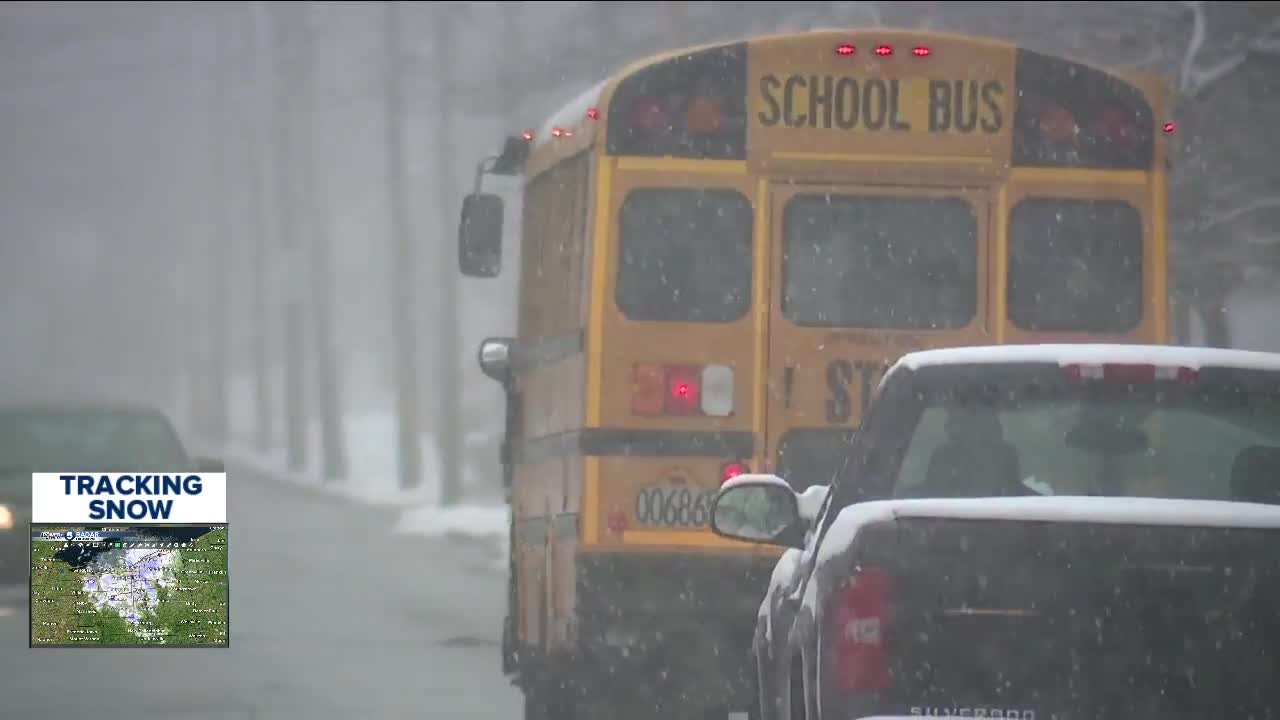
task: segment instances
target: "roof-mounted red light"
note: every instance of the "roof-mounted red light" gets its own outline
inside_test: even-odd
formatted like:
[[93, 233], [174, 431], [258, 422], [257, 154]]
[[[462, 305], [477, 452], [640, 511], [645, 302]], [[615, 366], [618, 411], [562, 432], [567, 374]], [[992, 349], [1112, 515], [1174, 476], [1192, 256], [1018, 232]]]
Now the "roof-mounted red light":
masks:
[[931, 52], [930, 48], [923, 46], [918, 46], [911, 49], [914, 56], [920, 57], [924, 57], [929, 56]]
[[1174, 132], [1176, 128], [1175, 123], [1171, 122], [1166, 122], [1163, 126], [1163, 130], [1165, 134], [1170, 134]]
[[891, 46], [885, 45], [880, 45], [875, 48], [874, 52], [877, 56], [886, 57], [892, 55], [893, 51]]
[[1039, 127], [1042, 134], [1051, 141], [1057, 143], [1067, 143], [1077, 139], [1078, 127], [1074, 116], [1068, 110], [1056, 105], [1047, 105], [1041, 111], [1039, 117]]
[[836, 54], [842, 56], [850, 56], [854, 54], [856, 49], [854, 45], [845, 43], [836, 47]]
[[599, 110], [593, 107], [588, 109], [586, 114], [589, 119], [594, 120], [598, 119], [599, 115]]
[[531, 130], [524, 130], [521, 134], [522, 139], [526, 141], [532, 141], [534, 137], [534, 132]]
[[1132, 144], [1136, 138], [1136, 127], [1134, 123], [1132, 114], [1125, 111], [1112, 108], [1104, 110], [1098, 117], [1096, 125], [1096, 132], [1100, 137], [1105, 138], [1107, 142], [1118, 145], [1123, 144]]

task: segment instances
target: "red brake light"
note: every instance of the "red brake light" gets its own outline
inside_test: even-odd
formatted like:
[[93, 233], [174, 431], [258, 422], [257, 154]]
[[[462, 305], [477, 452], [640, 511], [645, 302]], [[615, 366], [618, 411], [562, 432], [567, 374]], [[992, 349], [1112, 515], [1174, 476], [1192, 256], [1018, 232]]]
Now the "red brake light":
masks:
[[647, 131], [659, 130], [666, 127], [669, 123], [667, 115], [658, 99], [648, 96], [637, 99], [631, 108], [628, 120], [631, 127]]
[[828, 633], [831, 640], [833, 681], [837, 690], [843, 693], [881, 691], [888, 688], [891, 680], [886, 645], [890, 631], [892, 603], [892, 580], [888, 573], [878, 568], [862, 568], [847, 579], [834, 595], [829, 611], [830, 623]]
[[693, 99], [686, 114], [686, 128], [692, 132], [703, 133], [712, 133], [720, 130], [722, 123], [722, 113], [717, 99], [708, 97], [698, 97]]
[[1163, 130], [1166, 134], [1173, 133], [1176, 128], [1175, 123], [1171, 122], [1166, 122], [1163, 126]]
[[1107, 109], [1098, 117], [1097, 130], [1098, 134], [1111, 144], [1131, 144], [1136, 138], [1136, 127], [1132, 119], [1132, 114], [1122, 110]]
[[880, 45], [875, 48], [874, 52], [877, 56], [886, 57], [892, 55], [893, 50], [890, 46], [886, 45]]
[[526, 141], [532, 141], [534, 137], [534, 132], [531, 130], [526, 130], [521, 133], [522, 138]]
[[1097, 365], [1072, 364], [1064, 366], [1063, 371], [1072, 382], [1079, 382], [1085, 380], [1100, 380], [1123, 383], [1146, 383], [1161, 380], [1171, 380], [1183, 383], [1194, 382], [1199, 375], [1196, 369], [1187, 367], [1159, 366], [1152, 364], [1131, 364], [1108, 363]]
[[721, 483], [722, 485], [732, 479], [749, 471], [748, 466], [743, 463], [737, 462], [729, 462], [722, 466], [721, 471]]
[[1073, 115], [1062, 107], [1055, 105], [1048, 105], [1041, 110], [1039, 118], [1039, 125], [1041, 133], [1049, 140], [1056, 143], [1067, 143], [1075, 140], [1077, 133], [1077, 124]]
[[598, 119], [599, 115], [599, 112], [597, 108], [592, 107], [587, 110], [587, 117], [592, 120]]
[[556, 138], [562, 137], [564, 133], [563, 129], [557, 126], [552, 128], [551, 135]]
[[929, 56], [931, 52], [930, 48], [923, 46], [918, 46], [913, 48], [912, 52], [914, 56], [920, 57], [924, 57]]
[[666, 397], [665, 406], [666, 413], [674, 415], [696, 415], [701, 413], [701, 368], [697, 366], [667, 366], [665, 374]]
[[852, 56], [855, 52], [855, 46], [851, 44], [840, 44], [836, 49], [836, 54], [842, 56]]

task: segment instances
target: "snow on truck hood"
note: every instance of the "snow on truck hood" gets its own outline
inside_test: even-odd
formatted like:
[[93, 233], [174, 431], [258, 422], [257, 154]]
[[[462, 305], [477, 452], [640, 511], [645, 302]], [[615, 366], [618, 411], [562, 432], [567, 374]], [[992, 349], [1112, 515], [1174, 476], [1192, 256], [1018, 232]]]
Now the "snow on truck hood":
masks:
[[881, 500], [852, 505], [842, 510], [832, 524], [820, 548], [817, 563], [821, 564], [851, 546], [860, 528], [869, 524], [909, 518], [937, 518], [1003, 521], [1076, 522], [1111, 524], [1267, 529], [1280, 529], [1280, 506], [1227, 501], [1118, 497], [1075, 496], [1029, 497], [1007, 498], [921, 499]]
[[1160, 345], [1084, 344], [1028, 344], [1022, 345], [976, 346], [928, 350], [904, 354], [895, 365], [914, 370], [932, 366], [962, 364], [1053, 363], [1062, 365], [1115, 363], [1126, 364], [1151, 364], [1192, 368], [1215, 367], [1280, 371], [1280, 354], [1240, 350]]

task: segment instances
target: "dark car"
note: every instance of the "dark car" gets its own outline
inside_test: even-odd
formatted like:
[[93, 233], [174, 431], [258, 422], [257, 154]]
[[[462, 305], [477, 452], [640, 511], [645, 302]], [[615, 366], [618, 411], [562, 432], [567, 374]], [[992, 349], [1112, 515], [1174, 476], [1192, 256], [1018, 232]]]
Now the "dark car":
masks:
[[154, 408], [115, 403], [87, 402], [26, 402], [0, 404], [0, 583], [24, 580], [29, 571], [29, 538], [32, 472], [126, 472], [144, 470], [189, 470], [203, 472], [222, 472], [221, 461], [192, 459], [167, 416]]
[[802, 549], [762, 606], [755, 648], [761, 717], [768, 720], [927, 716], [1026, 718], [1280, 718], [1280, 445], [1280, 354], [1149, 346], [1045, 346], [954, 349], [907, 354], [885, 375], [810, 537], [792, 489], [778, 478], [756, 476], [727, 482], [713, 507], [713, 528], [722, 535]]

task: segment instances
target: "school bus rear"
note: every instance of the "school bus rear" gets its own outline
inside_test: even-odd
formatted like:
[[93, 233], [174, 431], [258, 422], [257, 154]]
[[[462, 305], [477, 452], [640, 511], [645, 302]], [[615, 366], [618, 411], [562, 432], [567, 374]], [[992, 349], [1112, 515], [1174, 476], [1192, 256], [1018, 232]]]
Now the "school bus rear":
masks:
[[[588, 425], [623, 428], [655, 441], [653, 457], [600, 458], [588, 476], [597, 513], [585, 539], [596, 548], [744, 552], [705, 533], [701, 500], [723, 477], [726, 462], [782, 471], [798, 486], [829, 481], [838, 441], [852, 430], [883, 368], [904, 352], [927, 347], [997, 342], [1164, 340], [1166, 332], [1163, 173], [1151, 99], [1099, 71], [992, 42], [914, 33], [861, 33], [782, 36], [680, 56], [622, 79], [608, 104], [607, 156], [600, 162], [598, 253], [592, 278], [596, 291], [589, 335]], [[669, 96], [711, 94], [723, 113], [719, 131], [700, 134], [671, 118], [647, 119], [653, 107], [677, 105]]]
[[775, 36], [676, 54], [623, 75], [566, 137], [593, 144], [591, 253], [586, 273], [582, 427], [571, 439], [581, 464], [540, 482], [532, 500], [579, 510], [580, 532], [557, 534], [539, 558], [551, 578], [546, 648], [562, 645], [593, 669], [625, 667], [639, 656], [665, 672], [620, 673], [627, 681], [737, 706], [746, 696], [749, 645], [759, 602], [777, 556], [772, 550], [718, 539], [707, 528], [711, 500], [722, 481], [743, 470], [778, 472], [798, 490], [830, 481], [882, 370], [908, 350], [980, 343], [1075, 341], [1159, 342], [1166, 338], [1163, 139], [1155, 126], [1164, 98], [1154, 83], [1140, 90], [1100, 71], [995, 42], [910, 32], [858, 31]]

